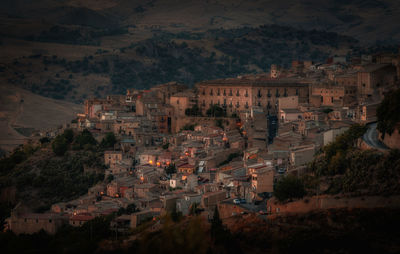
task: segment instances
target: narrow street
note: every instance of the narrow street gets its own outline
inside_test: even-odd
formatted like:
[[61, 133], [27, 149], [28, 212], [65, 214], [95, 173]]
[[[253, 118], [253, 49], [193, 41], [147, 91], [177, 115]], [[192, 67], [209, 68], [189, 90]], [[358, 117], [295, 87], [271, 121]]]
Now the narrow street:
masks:
[[363, 136], [363, 139], [368, 145], [377, 149], [381, 149], [386, 150], [388, 149], [385, 144], [384, 144], [380, 141], [378, 137], [378, 133], [376, 129], [377, 125], [376, 121], [375, 123], [367, 124], [368, 128], [366, 132]]

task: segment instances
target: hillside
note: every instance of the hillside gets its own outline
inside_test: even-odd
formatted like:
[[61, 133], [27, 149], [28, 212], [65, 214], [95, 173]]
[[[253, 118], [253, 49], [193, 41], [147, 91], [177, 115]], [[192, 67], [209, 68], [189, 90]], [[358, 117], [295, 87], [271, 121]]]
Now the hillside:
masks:
[[185, 1], [150, 0], [142, 1], [114, 0], [110, 1], [98, 0], [67, 0], [63, 1], [39, 0], [34, 2], [22, 0], [2, 1], [0, 13], [0, 79], [2, 83], [20, 87], [47, 97], [79, 103], [89, 96], [103, 97], [112, 93], [123, 93], [128, 88], [147, 88], [156, 84], [172, 81], [176, 81], [191, 85], [199, 81], [218, 78], [233, 77], [246, 73], [262, 73], [267, 71], [272, 63], [288, 67], [293, 59], [324, 62], [328, 56], [339, 55], [351, 56], [365, 53], [398, 51], [399, 30], [397, 18], [400, 13], [400, 3], [391, 0], [347, 1], [283, 1], [259, 0], [238, 2], [229, 0]]
[[267, 0], [240, 1], [226, 0], [177, 0], [173, 1], [165, 0], [148, 0], [144, 1], [118, 0], [107, 1], [87, 0], [68, 0], [64, 1], [40, 0], [34, 2], [23, 0], [7, 0], [2, 3], [2, 13], [11, 17], [35, 19], [42, 19], [43, 23], [54, 23], [84, 25], [103, 28], [118, 24], [137, 27], [156, 26], [169, 31], [188, 31], [213, 29], [222, 27], [230, 29], [245, 26], [257, 26], [265, 24], [272, 24], [292, 26], [304, 29], [317, 29], [340, 33], [355, 37], [368, 43], [373, 43], [377, 40], [389, 40], [398, 42], [400, 38], [398, 17], [400, 13], [400, 3], [395, 0], [355, 0], [339, 1], [335, 0], [321, 1], [313, 0], [301, 1], [289, 0], [285, 1]]
[[15, 145], [23, 143], [24, 139], [34, 130], [39, 130], [44, 128], [55, 127], [66, 122], [68, 122], [75, 117], [77, 112], [81, 112], [82, 106], [64, 101], [56, 100], [37, 95], [22, 89], [6, 85], [0, 85], [0, 148], [7, 150], [13, 149]]
[[154, 31], [149, 38], [144, 35], [135, 38], [136, 32], [116, 34], [103, 37], [103, 32], [99, 34], [93, 29], [89, 35], [79, 28], [57, 25], [37, 35], [24, 39], [7, 38], [3, 42], [3, 65], [0, 69], [0, 78], [3, 82], [18, 86], [44, 96], [78, 102], [82, 102], [85, 98], [93, 96], [102, 97], [111, 93], [124, 93], [127, 88], [135, 87], [141, 89], [165, 82], [176, 81], [191, 85], [200, 81], [219, 78], [232, 77], [245, 73], [265, 73], [273, 63], [289, 67], [293, 59], [324, 61], [331, 55], [345, 55], [353, 48], [357, 48], [358, 43], [354, 38], [316, 30], [310, 31], [273, 25], [267, 25], [254, 28], [226, 29], [215, 29], [202, 32], [178, 32]]

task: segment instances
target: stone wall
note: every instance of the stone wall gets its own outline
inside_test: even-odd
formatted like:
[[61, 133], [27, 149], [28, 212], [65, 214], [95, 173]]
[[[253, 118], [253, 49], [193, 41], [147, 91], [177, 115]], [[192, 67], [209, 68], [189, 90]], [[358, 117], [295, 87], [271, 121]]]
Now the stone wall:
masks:
[[268, 216], [278, 216], [287, 215], [295, 213], [305, 213], [317, 210], [334, 209], [346, 208], [350, 209], [359, 208], [373, 208], [392, 207], [400, 208], [400, 195], [387, 197], [379, 196], [346, 197], [340, 196], [334, 196], [324, 195], [322, 196], [318, 196], [308, 197], [297, 201], [284, 203], [280, 203], [274, 198], [267, 201], [267, 211], [270, 215]]
[[198, 124], [211, 125], [209, 126], [215, 125], [217, 119], [222, 119], [225, 129], [229, 128], [230, 129], [235, 129], [236, 127], [236, 118], [230, 118], [226, 117], [224, 118], [204, 117], [181, 117], [179, 118], [175, 118], [173, 122], [172, 129], [172, 133], [176, 133], [180, 131], [182, 127], [188, 124]]
[[238, 205], [231, 203], [220, 203], [219, 205], [218, 203], [218, 208], [219, 214], [221, 219], [225, 219], [233, 216], [238, 215], [245, 211], [246, 210], [242, 207]]

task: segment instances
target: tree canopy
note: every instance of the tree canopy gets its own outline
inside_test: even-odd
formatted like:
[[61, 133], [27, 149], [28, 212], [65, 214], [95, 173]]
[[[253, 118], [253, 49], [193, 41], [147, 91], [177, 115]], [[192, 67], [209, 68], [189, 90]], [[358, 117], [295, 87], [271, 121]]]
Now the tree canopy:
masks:
[[396, 91], [386, 94], [384, 99], [377, 109], [377, 116], [378, 120], [377, 129], [381, 132], [383, 137], [384, 137], [386, 133], [390, 135], [394, 132], [396, 126], [400, 121], [400, 89], [397, 89]]

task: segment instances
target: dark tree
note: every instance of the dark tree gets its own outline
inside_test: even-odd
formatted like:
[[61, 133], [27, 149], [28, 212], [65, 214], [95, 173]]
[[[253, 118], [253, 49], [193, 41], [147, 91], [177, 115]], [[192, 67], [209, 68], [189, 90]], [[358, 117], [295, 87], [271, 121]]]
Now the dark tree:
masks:
[[386, 94], [384, 99], [377, 109], [377, 114], [378, 122], [377, 129], [382, 133], [382, 137], [384, 137], [386, 133], [390, 135], [395, 131], [395, 127], [400, 121], [400, 89], [399, 89], [391, 93]]
[[301, 198], [306, 194], [303, 182], [298, 178], [290, 175], [283, 178], [279, 181], [278, 182], [275, 187], [274, 194], [278, 200], [283, 201], [290, 199], [297, 198]]
[[52, 144], [52, 148], [54, 153], [59, 156], [63, 156], [68, 149], [67, 141], [63, 135], [60, 135], [56, 137]]
[[101, 142], [101, 146], [105, 148], [114, 147], [114, 146], [117, 141], [116, 137], [115, 137], [114, 133], [110, 132], [109, 133], [108, 132], [104, 138], [103, 138]]

